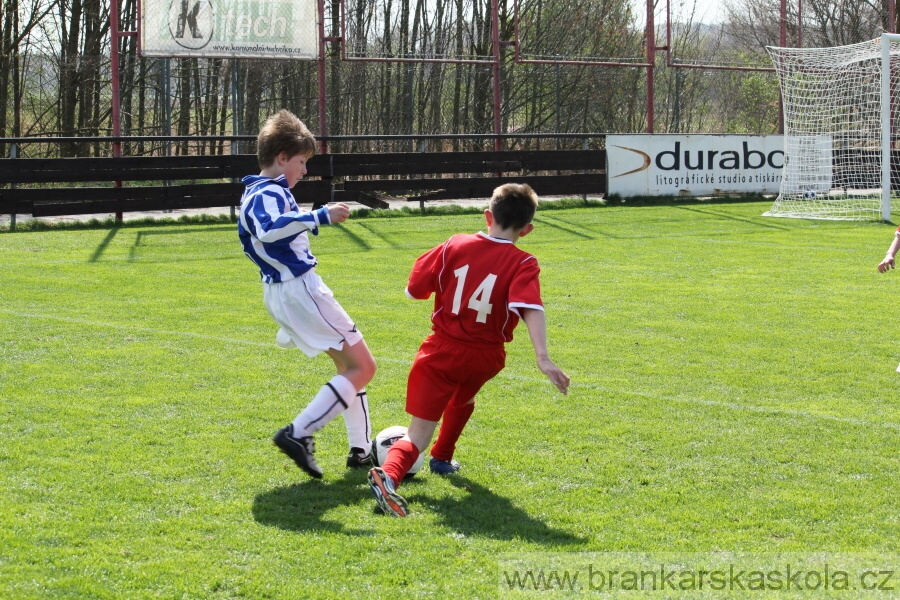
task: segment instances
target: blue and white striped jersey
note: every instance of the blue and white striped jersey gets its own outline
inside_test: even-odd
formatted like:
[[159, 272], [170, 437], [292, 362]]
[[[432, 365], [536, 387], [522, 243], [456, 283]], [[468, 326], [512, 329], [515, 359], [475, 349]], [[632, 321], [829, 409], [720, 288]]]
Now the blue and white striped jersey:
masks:
[[308, 232], [318, 235], [318, 226], [331, 224], [327, 206], [314, 211], [301, 211], [290, 191], [284, 175], [274, 179], [259, 175], [251, 175], [241, 179], [246, 187], [241, 201], [238, 232], [245, 254], [259, 267], [262, 281], [266, 283], [275, 283], [290, 280], [312, 269], [318, 263], [310, 251]]

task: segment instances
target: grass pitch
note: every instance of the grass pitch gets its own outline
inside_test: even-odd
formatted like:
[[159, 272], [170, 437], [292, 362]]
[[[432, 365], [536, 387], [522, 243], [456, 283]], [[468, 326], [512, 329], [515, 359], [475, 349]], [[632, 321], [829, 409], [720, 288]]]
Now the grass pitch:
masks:
[[[880, 276], [875, 268], [891, 240], [891, 226], [763, 218], [768, 203], [570, 209], [537, 213], [535, 232], [520, 241], [541, 263], [552, 358], [573, 377], [569, 396], [558, 395], [537, 369], [524, 325], [510, 346], [507, 370], [484, 388], [456, 456], [464, 466], [458, 477], [444, 479], [423, 473], [402, 488], [413, 513], [407, 520], [377, 514], [363, 473], [345, 470], [346, 436], [340, 419], [318, 434], [318, 460], [327, 473], [322, 481], [309, 480], [269, 440], [334, 372], [330, 360], [277, 349], [255, 268], [241, 253], [234, 224], [152, 225], [135, 228], [6, 233], [0, 242], [0, 598], [308, 598], [481, 597], [527, 594], [503, 586], [498, 557], [529, 553], [559, 556], [612, 552], [896, 552], [900, 510], [900, 373], [900, 332], [896, 317], [900, 272]], [[359, 325], [380, 366], [368, 389], [375, 429], [409, 422], [402, 408], [406, 374], [419, 343], [429, 330], [430, 303], [409, 301], [402, 293], [413, 258], [455, 233], [481, 229], [479, 214], [354, 220], [324, 230], [312, 242], [323, 278]]]

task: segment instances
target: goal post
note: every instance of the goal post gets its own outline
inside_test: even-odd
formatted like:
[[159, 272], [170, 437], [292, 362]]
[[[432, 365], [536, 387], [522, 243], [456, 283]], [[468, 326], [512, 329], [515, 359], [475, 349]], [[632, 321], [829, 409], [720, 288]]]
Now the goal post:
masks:
[[884, 33], [881, 37], [881, 84], [880, 88], [882, 151], [882, 171], [881, 175], [882, 197], [882, 221], [891, 221], [891, 151], [893, 147], [892, 138], [892, 108], [893, 104], [891, 100], [892, 76], [891, 60], [892, 52], [892, 44], [900, 44], [900, 35], [896, 34]]
[[[782, 94], [785, 128], [785, 161], [779, 195], [766, 215], [771, 216], [822, 219], [890, 221], [892, 190], [892, 149], [900, 137], [896, 131], [899, 119], [891, 118], [900, 106], [900, 34], [883, 34], [881, 38], [855, 44], [826, 48], [788, 48], [766, 47], [776, 67]], [[900, 184], [900, 173], [894, 173], [894, 188]]]

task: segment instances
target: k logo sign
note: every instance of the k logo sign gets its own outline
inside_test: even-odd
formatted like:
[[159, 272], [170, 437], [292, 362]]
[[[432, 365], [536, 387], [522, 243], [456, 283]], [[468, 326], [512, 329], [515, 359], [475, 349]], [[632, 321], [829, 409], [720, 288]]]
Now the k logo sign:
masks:
[[174, 41], [181, 47], [191, 50], [198, 50], [203, 48], [212, 40], [215, 20], [215, 13], [210, 0], [172, 0], [169, 11], [169, 29]]
[[318, 59], [317, 0], [141, 0], [139, 4], [141, 11], [141, 56], [212, 58], [210, 57], [281, 59]]

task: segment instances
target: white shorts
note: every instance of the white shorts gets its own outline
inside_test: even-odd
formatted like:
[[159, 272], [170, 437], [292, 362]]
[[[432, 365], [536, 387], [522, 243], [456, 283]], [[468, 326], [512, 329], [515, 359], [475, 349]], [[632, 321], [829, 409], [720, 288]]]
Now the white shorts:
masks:
[[337, 303], [332, 292], [313, 269], [300, 276], [281, 283], [263, 284], [265, 306], [272, 317], [281, 328], [276, 335], [276, 341], [281, 348], [297, 347], [310, 357], [314, 356], [328, 349], [342, 350], [345, 343], [351, 347], [364, 338], [344, 309]]

